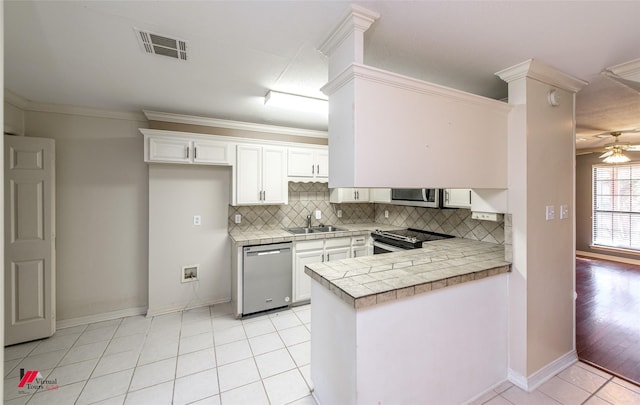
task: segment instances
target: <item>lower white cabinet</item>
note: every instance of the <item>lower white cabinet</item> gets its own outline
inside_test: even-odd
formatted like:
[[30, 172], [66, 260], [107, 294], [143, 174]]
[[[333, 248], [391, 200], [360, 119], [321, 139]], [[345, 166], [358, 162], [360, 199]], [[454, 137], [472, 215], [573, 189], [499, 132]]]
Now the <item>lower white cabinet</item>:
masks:
[[314, 263], [334, 261], [363, 256], [370, 254], [371, 250], [368, 241], [368, 236], [361, 236], [359, 237], [352, 237], [323, 239], [295, 242], [295, 250], [293, 270], [293, 286], [292, 299], [293, 303], [310, 300], [310, 277], [304, 272], [305, 266]]

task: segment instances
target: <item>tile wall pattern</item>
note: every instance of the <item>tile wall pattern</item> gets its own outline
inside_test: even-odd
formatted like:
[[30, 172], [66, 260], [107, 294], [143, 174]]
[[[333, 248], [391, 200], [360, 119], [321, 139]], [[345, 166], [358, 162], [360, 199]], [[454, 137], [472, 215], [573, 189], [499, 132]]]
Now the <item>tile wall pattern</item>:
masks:
[[[471, 211], [467, 209], [440, 209], [392, 205], [388, 204], [376, 204], [375, 211], [375, 222], [378, 223], [397, 226], [401, 228], [407, 227], [452, 235], [469, 239], [501, 244], [505, 244], [505, 221], [496, 222], [475, 220], [471, 218]], [[385, 218], [385, 210], [388, 211], [388, 218]]]
[[[246, 231], [251, 230], [270, 229], [306, 226], [306, 216], [311, 214], [314, 227], [320, 223], [335, 225], [373, 222], [374, 216], [374, 204], [364, 203], [340, 204], [330, 204], [329, 199], [329, 191], [327, 183], [299, 183], [289, 182], [289, 205], [282, 205], [229, 207], [228, 225], [229, 231], [238, 230]], [[235, 224], [234, 218], [237, 213], [243, 216], [241, 224]], [[322, 212], [322, 217], [319, 221], [313, 216], [316, 209]], [[342, 218], [337, 217], [337, 210], [342, 210]]]
[[[311, 214], [313, 226], [320, 223], [333, 225], [367, 223], [373, 222], [406, 228], [408, 227], [453, 235], [464, 238], [501, 244], [505, 244], [505, 222], [478, 221], [471, 218], [471, 211], [467, 209], [439, 209], [368, 203], [334, 204], [329, 202], [329, 191], [327, 183], [297, 183], [289, 182], [289, 205], [282, 205], [229, 207], [228, 224], [229, 231], [243, 231], [306, 226], [306, 216]], [[322, 214], [322, 220], [316, 220], [313, 214], [318, 208]], [[243, 221], [239, 224], [234, 224], [235, 214], [240, 214]], [[338, 210], [342, 210], [342, 218], [337, 217]], [[385, 210], [389, 212], [389, 217], [385, 218]]]

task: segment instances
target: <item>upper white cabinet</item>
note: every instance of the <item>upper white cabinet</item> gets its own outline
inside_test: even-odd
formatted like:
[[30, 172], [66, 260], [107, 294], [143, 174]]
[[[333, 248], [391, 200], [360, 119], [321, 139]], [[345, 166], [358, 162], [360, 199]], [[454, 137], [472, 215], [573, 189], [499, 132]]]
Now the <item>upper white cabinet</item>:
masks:
[[330, 190], [330, 202], [335, 203], [366, 203], [370, 202], [369, 193], [369, 189], [365, 188], [338, 188]]
[[505, 189], [474, 189], [472, 192], [472, 203], [471, 210], [475, 212], [496, 213], [507, 213], [508, 203], [508, 191]]
[[449, 208], [471, 208], [472, 200], [472, 193], [471, 189], [444, 189], [443, 206]]
[[145, 147], [145, 162], [162, 163], [198, 164], [209, 165], [230, 165], [233, 163], [232, 158], [232, 144], [228, 142], [222, 141], [203, 139], [207, 136], [194, 134], [174, 135], [154, 134], [152, 130], [144, 130]]
[[236, 184], [236, 204], [286, 204], [288, 200], [287, 173], [287, 153], [286, 148], [248, 144], [237, 145]]
[[288, 148], [288, 177], [312, 179], [319, 181], [328, 181], [328, 147], [318, 149], [312, 148]]
[[370, 190], [370, 201], [376, 203], [391, 203], [391, 188], [374, 188]]

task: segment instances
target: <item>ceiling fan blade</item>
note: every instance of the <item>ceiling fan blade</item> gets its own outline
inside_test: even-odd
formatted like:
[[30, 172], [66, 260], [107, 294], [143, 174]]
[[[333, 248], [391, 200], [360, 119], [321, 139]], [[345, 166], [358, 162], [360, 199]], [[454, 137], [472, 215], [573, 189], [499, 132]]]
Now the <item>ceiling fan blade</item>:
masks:
[[599, 156], [599, 158], [605, 158], [612, 155], [615, 152], [612, 150], [610, 150], [606, 152]]
[[640, 151], [640, 145], [629, 145], [626, 149], [626, 150], [631, 151]]

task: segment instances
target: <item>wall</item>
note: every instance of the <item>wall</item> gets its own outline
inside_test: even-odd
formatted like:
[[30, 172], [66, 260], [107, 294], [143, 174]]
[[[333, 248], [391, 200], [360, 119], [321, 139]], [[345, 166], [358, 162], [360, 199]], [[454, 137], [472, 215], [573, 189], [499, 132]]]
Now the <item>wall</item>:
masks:
[[[638, 259], [638, 255], [628, 254], [612, 250], [594, 249], [590, 247], [592, 240], [592, 167], [595, 164], [601, 164], [602, 160], [598, 158], [601, 153], [593, 153], [591, 154], [581, 155], [576, 157], [576, 249], [579, 251], [628, 259]], [[634, 161], [640, 161], [640, 152], [624, 152]]]
[[61, 321], [119, 311], [143, 313], [147, 305], [147, 274], [148, 188], [147, 167], [143, 160], [143, 139], [137, 128], [146, 126], [146, 121], [133, 114], [108, 114], [108, 118], [88, 114], [87, 110], [57, 107], [39, 111], [27, 110], [25, 118], [27, 136], [50, 138], [56, 141], [56, 180], [57, 320]]
[[[230, 189], [231, 167], [171, 165], [149, 165], [149, 303], [148, 316], [205, 305], [229, 301], [231, 297], [230, 244], [227, 228], [227, 211]], [[182, 266], [199, 264], [198, 281], [181, 283]], [[193, 215], [200, 215], [202, 221], [200, 227], [193, 224]]]

